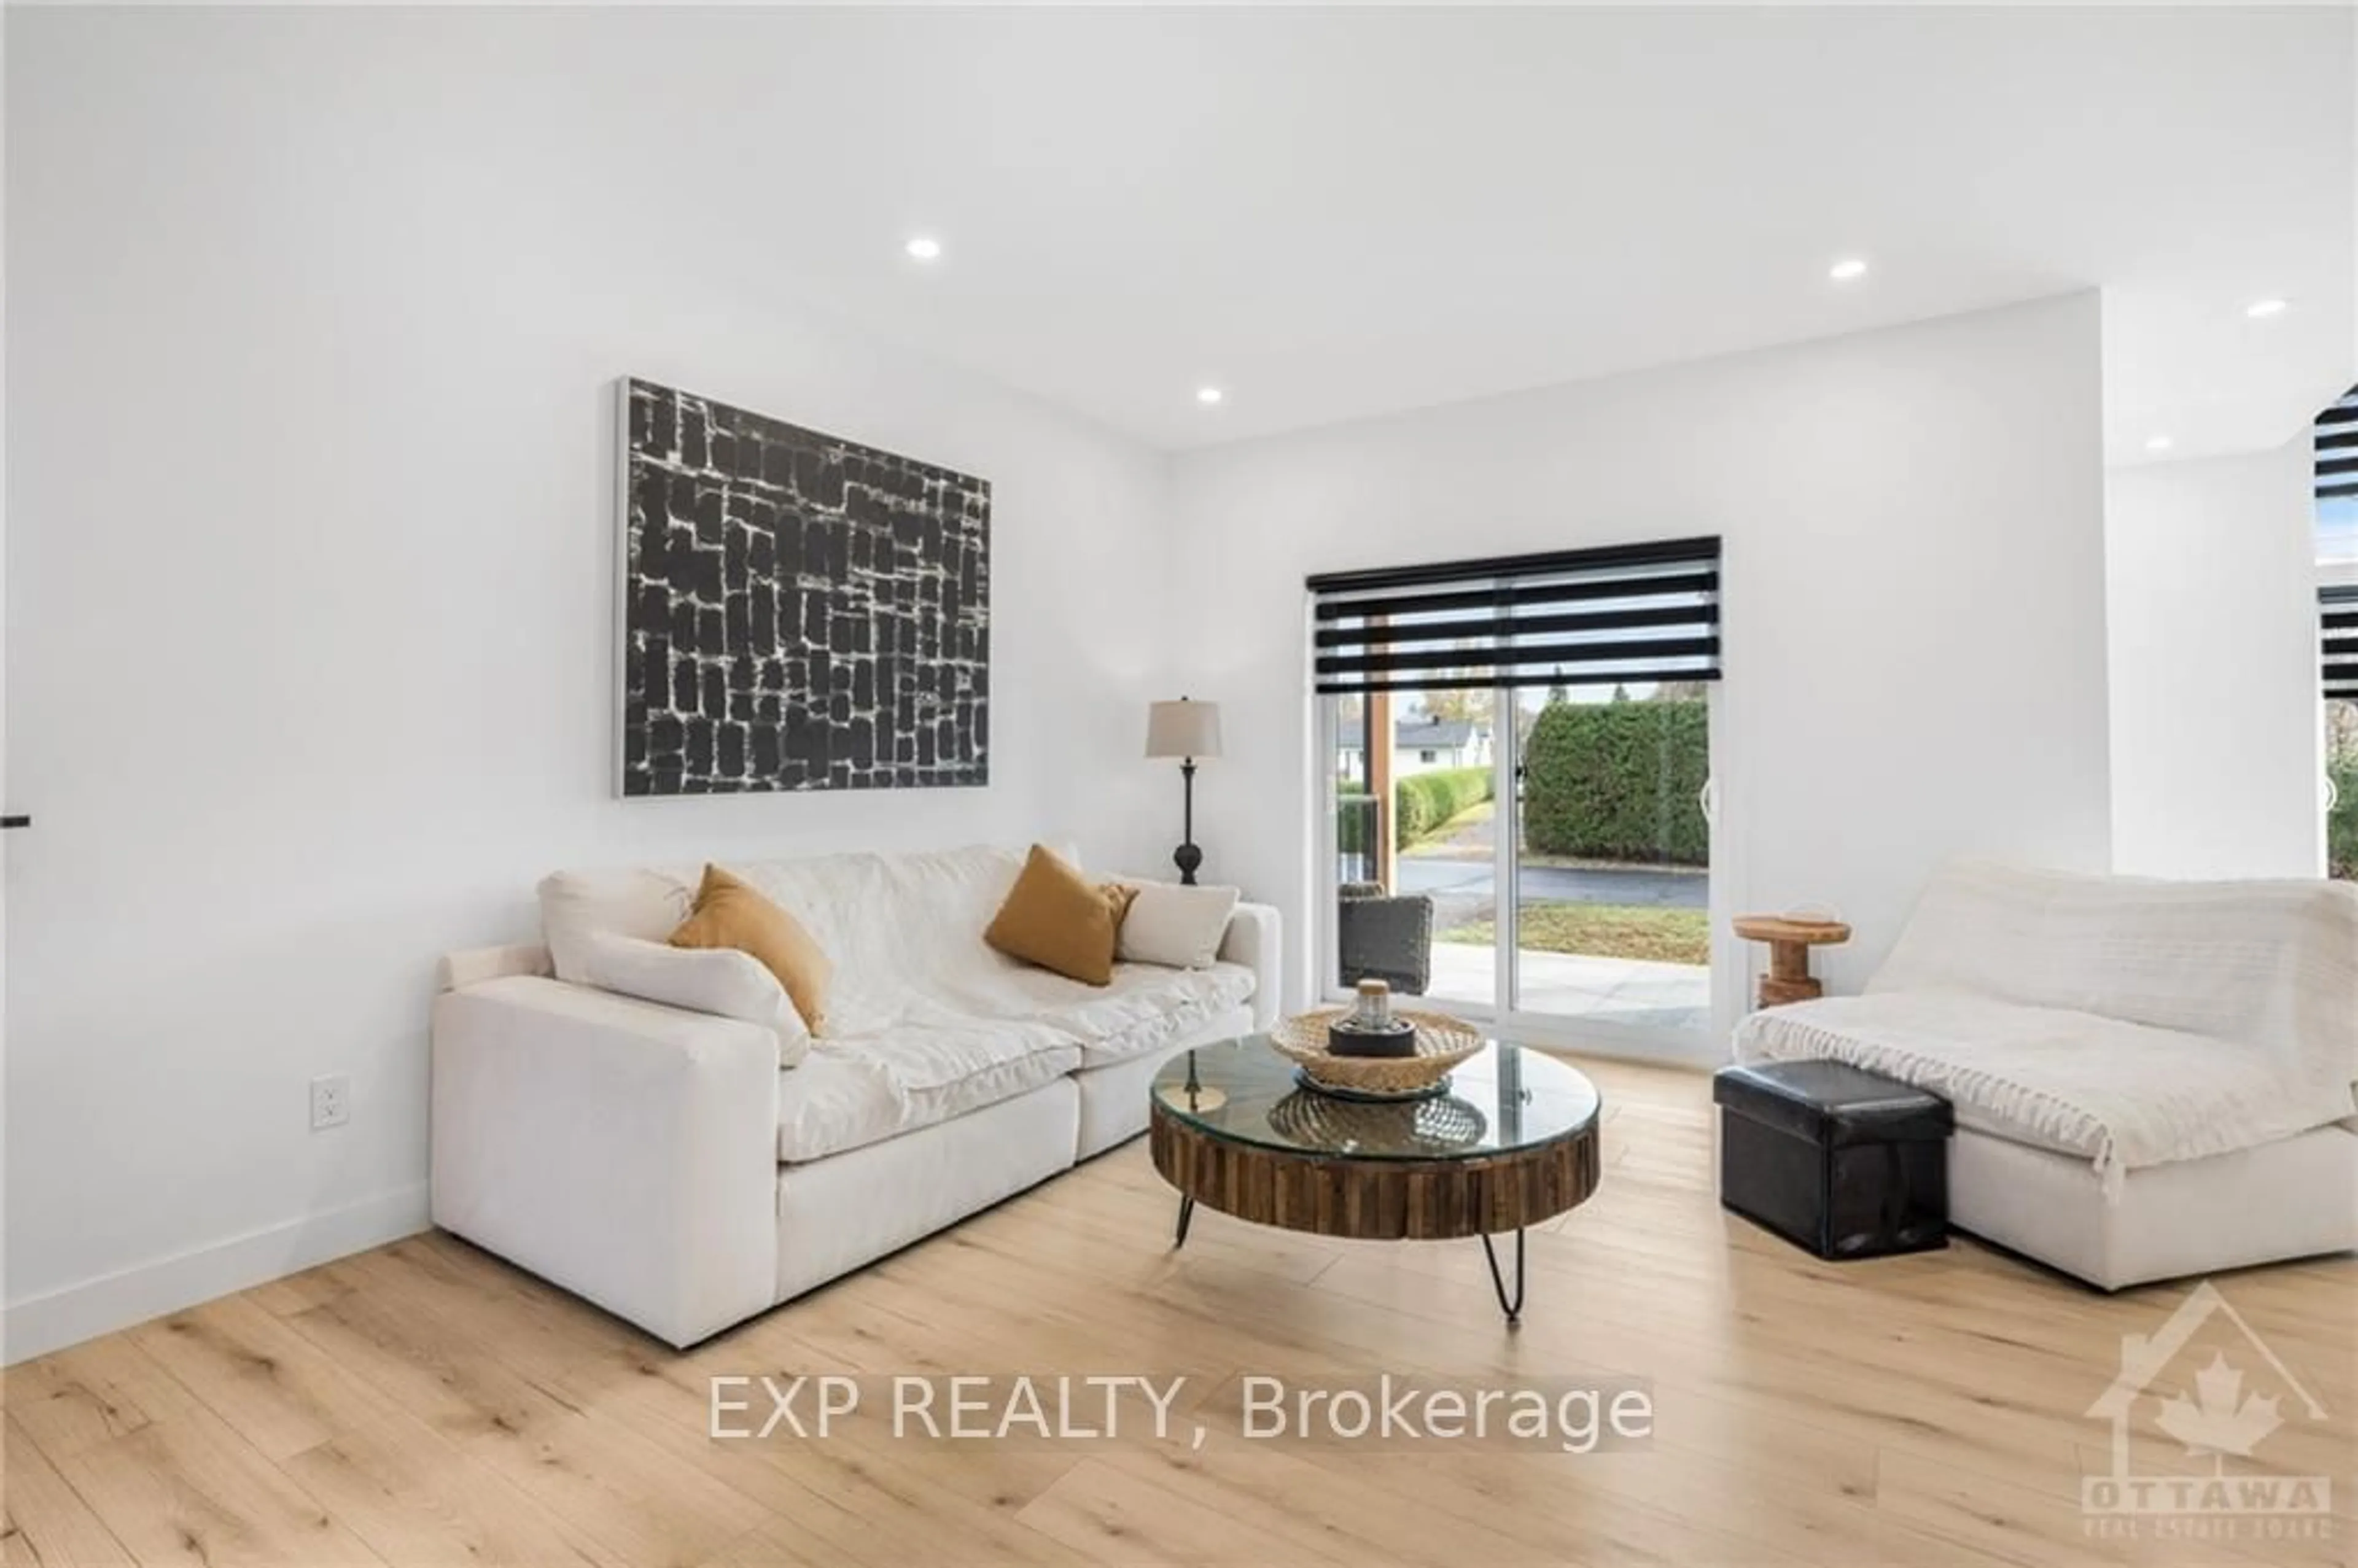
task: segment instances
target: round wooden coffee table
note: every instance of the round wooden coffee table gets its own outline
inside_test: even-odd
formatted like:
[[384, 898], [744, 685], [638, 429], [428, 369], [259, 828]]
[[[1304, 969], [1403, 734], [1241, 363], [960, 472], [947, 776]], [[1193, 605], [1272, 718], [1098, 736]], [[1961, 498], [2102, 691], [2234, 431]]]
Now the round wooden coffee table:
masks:
[[[1453, 1070], [1446, 1093], [1421, 1100], [1379, 1103], [1337, 1098], [1300, 1085], [1293, 1063], [1256, 1037], [1188, 1050], [1163, 1065], [1151, 1090], [1150, 1148], [1156, 1170], [1182, 1195], [1174, 1246], [1184, 1245], [1196, 1204], [1251, 1222], [1338, 1238], [1434, 1240], [1480, 1237], [1499, 1304], [1509, 1324], [1517, 1323], [1524, 1296], [1524, 1230], [1587, 1199], [1599, 1183], [1599, 1096], [1586, 1076], [1552, 1056], [1496, 1041]], [[1515, 1238], [1514, 1283], [1510, 1293], [1489, 1238], [1511, 1231]]]

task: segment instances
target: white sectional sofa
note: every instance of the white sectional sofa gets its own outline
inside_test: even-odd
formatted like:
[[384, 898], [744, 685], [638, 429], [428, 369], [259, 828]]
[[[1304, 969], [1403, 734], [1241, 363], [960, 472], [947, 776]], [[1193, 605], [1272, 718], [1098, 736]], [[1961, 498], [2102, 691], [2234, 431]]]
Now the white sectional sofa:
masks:
[[2358, 887], [2320, 881], [2179, 883], [1960, 863], [1938, 876], [1864, 994], [1765, 1010], [1742, 1023], [1735, 1044], [1741, 1062], [1836, 1058], [1946, 1096], [1956, 1108], [1948, 1169], [1952, 1218], [1960, 1227], [2105, 1288], [2358, 1248]]
[[582, 985], [585, 940], [595, 933], [661, 941], [690, 913], [700, 866], [561, 874], [542, 884], [545, 946], [481, 950], [446, 957], [432, 1027], [432, 1213], [436, 1223], [684, 1347], [1018, 1192], [1142, 1130], [1152, 1075], [1174, 1051], [1268, 1027], [1277, 1010], [1280, 939], [1274, 910], [1239, 903], [1213, 967], [1190, 970], [1124, 963], [1103, 989], [1018, 964], [986, 946], [981, 935], [1022, 866], [1022, 853], [985, 848], [928, 854], [849, 854], [729, 866], [807, 927], [835, 964], [825, 1032], [788, 1067], [774, 1029]]

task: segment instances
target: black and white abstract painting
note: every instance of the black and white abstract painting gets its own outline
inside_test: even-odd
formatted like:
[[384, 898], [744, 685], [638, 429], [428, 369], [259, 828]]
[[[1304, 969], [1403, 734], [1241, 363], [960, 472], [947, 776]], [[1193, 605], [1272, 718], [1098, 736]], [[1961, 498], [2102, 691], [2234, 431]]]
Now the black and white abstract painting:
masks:
[[983, 784], [987, 783], [990, 490], [987, 481], [635, 378], [623, 385], [622, 600], [622, 792], [627, 796]]

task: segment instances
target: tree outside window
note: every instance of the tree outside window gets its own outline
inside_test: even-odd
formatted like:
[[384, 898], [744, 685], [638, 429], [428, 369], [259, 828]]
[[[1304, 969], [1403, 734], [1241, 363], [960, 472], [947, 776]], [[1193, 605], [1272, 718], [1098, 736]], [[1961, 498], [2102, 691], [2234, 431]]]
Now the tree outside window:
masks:
[[2331, 876], [2358, 881], [2358, 702], [2344, 699], [2326, 703], [2326, 750], [2327, 772], [2334, 799], [2328, 819], [2328, 859]]

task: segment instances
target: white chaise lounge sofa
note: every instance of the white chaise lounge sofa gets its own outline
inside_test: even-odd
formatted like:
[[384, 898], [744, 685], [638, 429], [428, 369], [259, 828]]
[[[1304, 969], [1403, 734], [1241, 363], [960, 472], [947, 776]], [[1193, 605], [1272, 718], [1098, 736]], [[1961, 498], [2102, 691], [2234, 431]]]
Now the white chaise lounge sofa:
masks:
[[1026, 1188], [1142, 1130], [1152, 1072], [1175, 1051], [1267, 1027], [1278, 1005], [1279, 925], [1273, 909], [1239, 903], [1210, 968], [1186, 969], [1124, 963], [1103, 989], [1018, 964], [986, 946], [981, 935], [1022, 864], [1022, 853], [987, 848], [926, 854], [849, 854], [728, 866], [793, 913], [835, 963], [825, 1034], [784, 1068], [778, 1032], [757, 1022], [669, 1007], [578, 983], [592, 933], [661, 941], [689, 914], [701, 866], [565, 873], [542, 884], [545, 946], [479, 950], [446, 957], [432, 1024], [431, 1201], [435, 1223], [683, 1347]]
[[1949, 1167], [1952, 1219], [1959, 1227], [2104, 1288], [2358, 1248], [2358, 888], [2320, 881], [2185, 883], [2044, 872], [1977, 862], [1952, 865], [1936, 878], [1865, 994], [1761, 1011], [1739, 1026], [1735, 1053], [1744, 1062], [1836, 1058], [1946, 1096], [1956, 1109]]

